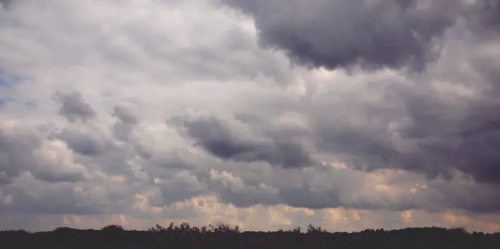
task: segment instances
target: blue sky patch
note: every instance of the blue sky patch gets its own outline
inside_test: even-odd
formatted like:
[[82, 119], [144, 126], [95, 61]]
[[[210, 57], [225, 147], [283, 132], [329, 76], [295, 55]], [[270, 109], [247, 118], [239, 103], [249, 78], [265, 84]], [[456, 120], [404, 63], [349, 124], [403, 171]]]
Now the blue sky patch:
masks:
[[32, 108], [35, 108], [36, 107], [36, 103], [31, 101], [27, 101], [26, 103], [25, 101], [25, 106]]
[[6, 72], [0, 69], [0, 87], [10, 87], [14, 84], [16, 84], [20, 82], [20, 78], [18, 76], [6, 73]]
[[15, 101], [15, 99], [8, 97], [4, 97], [0, 96], [0, 106], [4, 106], [5, 105], [9, 102], [11, 102]]
[[3, 78], [1, 74], [0, 75], [0, 86], [4, 86], [8, 84], [7, 83]]

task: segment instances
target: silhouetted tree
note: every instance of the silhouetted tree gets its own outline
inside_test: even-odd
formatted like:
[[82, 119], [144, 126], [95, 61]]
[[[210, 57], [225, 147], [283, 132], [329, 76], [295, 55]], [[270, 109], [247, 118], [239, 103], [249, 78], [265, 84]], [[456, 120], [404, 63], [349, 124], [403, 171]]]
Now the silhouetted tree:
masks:
[[238, 226], [233, 226], [223, 223], [214, 223], [206, 227], [194, 227], [187, 223], [182, 223], [178, 225], [171, 223], [167, 228], [157, 225], [144, 231], [129, 231], [118, 225], [110, 225], [98, 230], [87, 229], [83, 230], [65, 227], [58, 228], [50, 232], [42, 232], [32, 233], [22, 230], [0, 232], [0, 239], [2, 248], [30, 248], [51, 249], [55, 248], [64, 249], [85, 249], [89, 248], [104, 249], [132, 249], [138, 248], [149, 249], [169, 248], [178, 249], [225, 248], [260, 249], [284, 248], [291, 249], [313, 249], [331, 248], [340, 249], [344, 248], [355, 249], [418, 249], [422, 248], [457, 249], [500, 249], [500, 233], [490, 234], [479, 232], [469, 232], [463, 228], [454, 228], [448, 229], [436, 227], [424, 228], [408, 228], [388, 231], [381, 229], [368, 229], [358, 232], [338, 232], [332, 233], [318, 226], [308, 225], [305, 233], [298, 227], [288, 231], [280, 230], [276, 232], [241, 232]]

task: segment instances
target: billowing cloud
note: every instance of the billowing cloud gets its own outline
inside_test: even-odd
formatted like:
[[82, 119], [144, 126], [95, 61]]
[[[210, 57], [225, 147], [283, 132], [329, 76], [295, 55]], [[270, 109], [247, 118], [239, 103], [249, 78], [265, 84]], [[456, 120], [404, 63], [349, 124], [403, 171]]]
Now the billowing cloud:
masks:
[[137, 123], [137, 119], [133, 113], [131, 112], [130, 107], [129, 107], [122, 105], [118, 105], [113, 108], [113, 114], [112, 114], [117, 120], [117, 121], [113, 127], [113, 132], [114, 136], [121, 140], [128, 140], [128, 139], [133, 128], [136, 124]]
[[[410, 78], [413, 82], [400, 78], [366, 79], [366, 84], [375, 84], [381, 88], [372, 89], [369, 97], [362, 93], [353, 93], [355, 97], [348, 99], [350, 105], [328, 115], [323, 114], [334, 106], [328, 94], [331, 90], [317, 97], [318, 104], [313, 120], [319, 147], [326, 151], [336, 153], [345, 162], [359, 169], [370, 170], [385, 168], [401, 169], [422, 173], [431, 178], [440, 177], [450, 178], [453, 171], [458, 170], [473, 178], [477, 181], [498, 184], [500, 180], [497, 174], [499, 159], [494, 152], [497, 148], [497, 118], [493, 111], [499, 108], [492, 93], [497, 92], [498, 84], [496, 73], [486, 69], [490, 63], [494, 64], [499, 63], [491, 56], [491, 51], [499, 48], [492, 45], [493, 40], [484, 37], [479, 44], [475, 45], [478, 38], [461, 33], [464, 26], [459, 25], [448, 33], [446, 47], [442, 57], [434, 66], [433, 71], [424, 76]], [[451, 58], [460, 58], [467, 67], [474, 68], [475, 73], [460, 68], [458, 63], [452, 64], [454, 68], [450, 68]], [[467, 46], [471, 47], [468, 52], [457, 52]], [[451, 39], [460, 39], [460, 43], [452, 42]], [[463, 77], [467, 82], [461, 82], [458, 77]], [[373, 102], [374, 98], [382, 101]], [[475, 57], [470, 61], [466, 60], [471, 57]], [[479, 61], [489, 61], [484, 64]]]
[[5, 10], [10, 3], [10, 0], [1, 0], [0, 3], [1, 7], [2, 6]]
[[108, 141], [106, 141], [102, 138], [99, 137], [94, 134], [89, 134], [82, 131], [65, 129], [60, 132], [51, 134], [48, 138], [56, 139], [60, 140], [66, 143], [67, 145], [73, 152], [88, 156], [96, 156], [104, 152], [110, 146]]
[[2, 158], [0, 170], [2, 182], [9, 183], [13, 178], [18, 177], [25, 172], [29, 172], [37, 179], [49, 182], [76, 182], [91, 177], [84, 166], [73, 162], [72, 157], [72, 151], [67, 148], [66, 144], [60, 141], [49, 141], [45, 140], [36, 134], [19, 134], [19, 131], [2, 131], [2, 135], [0, 139]]
[[0, 134], [0, 145], [2, 153], [1, 168], [0, 166], [1, 183], [10, 182], [11, 178], [19, 176], [23, 169], [26, 169], [30, 167], [32, 162], [29, 161], [29, 158], [24, 155], [31, 153], [40, 145], [40, 141], [36, 137], [28, 135], [24, 135], [18, 136], [10, 134], [6, 134], [3, 130]]
[[79, 119], [84, 122], [92, 118], [96, 115], [94, 111], [85, 101], [82, 96], [79, 92], [70, 93], [66, 94], [67, 93], [62, 93], [58, 91], [51, 96], [60, 106], [59, 114], [67, 118], [70, 122], [74, 122]]
[[500, 230], [500, 176], [498, 100], [499, 86], [498, 1], [362, 0], [317, 0], [119, 1], [13, 1], [0, 11], [0, 71], [9, 76], [9, 84], [0, 84], [1, 107], [0, 118], [0, 229], [17, 228], [45, 230], [64, 225], [99, 228], [110, 223], [118, 223], [130, 228], [147, 228], [157, 223], [165, 225], [172, 221], [189, 221], [199, 226], [214, 221], [228, 221], [247, 230], [289, 228], [313, 223], [334, 230], [349, 231], [367, 228], [442, 225], [489, 231]]
[[446, 30], [454, 24], [463, 7], [461, 1], [455, 1], [451, 4], [447, 1], [392, 0], [388, 1], [342, 0], [329, 1], [319, 0], [296, 0], [292, 1], [280, 0], [267, 1], [263, 0], [221, 0], [226, 4], [236, 7], [249, 14], [255, 19], [255, 24], [259, 32], [260, 44], [265, 47], [283, 49], [290, 57], [299, 62], [317, 67], [322, 66], [329, 69], [348, 68], [359, 64], [362, 68], [372, 70], [386, 67], [397, 69], [405, 67], [421, 71], [425, 68], [427, 63], [439, 56], [438, 41]]
[[226, 160], [231, 159], [237, 161], [249, 162], [260, 161], [265, 161], [273, 165], [281, 166], [286, 168], [305, 167], [310, 166], [312, 162], [308, 154], [300, 143], [275, 141], [255, 133], [251, 129], [248, 125], [236, 120], [225, 122], [213, 116], [205, 117], [204, 116], [186, 120], [181, 120], [182, 124], [187, 129], [187, 134], [195, 140], [195, 144], [203, 148], [215, 156]]

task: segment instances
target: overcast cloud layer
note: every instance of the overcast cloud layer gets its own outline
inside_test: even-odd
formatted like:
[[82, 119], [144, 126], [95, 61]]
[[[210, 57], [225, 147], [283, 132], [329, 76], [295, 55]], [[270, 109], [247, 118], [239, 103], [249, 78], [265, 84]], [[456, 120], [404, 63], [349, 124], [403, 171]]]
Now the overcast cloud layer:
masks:
[[463, 226], [469, 229], [491, 232], [500, 231], [500, 103], [498, 99], [500, 92], [500, 1], [398, 0], [136, 0], [45, 1], [12, 0], [0, 2], [0, 229], [46, 230], [61, 226], [98, 228], [110, 223], [143, 229], [158, 223], [164, 225], [172, 221], [188, 221], [200, 226], [216, 220], [242, 226], [246, 230], [268, 230], [316, 224], [332, 230], [350, 231], [368, 228], [397, 228], [411, 226]]

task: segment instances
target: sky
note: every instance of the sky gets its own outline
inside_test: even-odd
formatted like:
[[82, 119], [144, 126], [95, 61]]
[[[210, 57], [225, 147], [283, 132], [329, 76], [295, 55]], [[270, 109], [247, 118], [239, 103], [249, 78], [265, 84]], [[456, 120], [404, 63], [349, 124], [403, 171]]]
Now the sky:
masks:
[[424, 226], [463, 227], [471, 231], [500, 232], [500, 148], [500, 70], [500, 0], [74, 0], [0, 0], [0, 229], [50, 230], [61, 226], [98, 229], [109, 224], [119, 224], [128, 229], [147, 229], [153, 225], [186, 222], [199, 226], [222, 221], [249, 230], [287, 229], [312, 224], [334, 231], [357, 231], [370, 228], [393, 229]]

